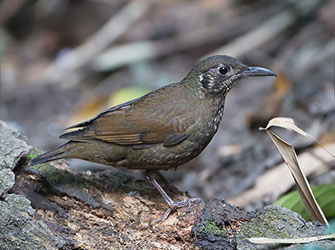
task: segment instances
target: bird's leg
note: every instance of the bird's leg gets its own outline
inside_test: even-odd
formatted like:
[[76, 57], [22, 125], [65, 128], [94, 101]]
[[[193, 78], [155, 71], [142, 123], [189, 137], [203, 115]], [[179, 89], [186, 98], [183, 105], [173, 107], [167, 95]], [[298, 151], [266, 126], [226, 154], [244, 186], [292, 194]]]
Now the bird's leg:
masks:
[[145, 171], [146, 179], [153, 184], [163, 197], [166, 202], [169, 206], [164, 214], [160, 219], [156, 220], [153, 224], [158, 224], [156, 223], [162, 222], [168, 217], [171, 212], [177, 208], [180, 208], [189, 205], [190, 208], [192, 202], [198, 201], [202, 201], [201, 200], [200, 198], [191, 198], [181, 201], [176, 202], [172, 200], [162, 187], [160, 185], [157, 181], [156, 178], [158, 177], [162, 178], [167, 184], [167, 182], [163, 176], [157, 171]]

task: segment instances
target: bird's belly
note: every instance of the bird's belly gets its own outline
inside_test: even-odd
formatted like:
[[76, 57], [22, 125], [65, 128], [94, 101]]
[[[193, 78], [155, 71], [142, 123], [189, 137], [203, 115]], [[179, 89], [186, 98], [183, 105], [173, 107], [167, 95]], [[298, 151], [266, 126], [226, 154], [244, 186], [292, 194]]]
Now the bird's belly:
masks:
[[145, 149], [136, 149], [130, 148], [126, 157], [122, 160], [114, 164], [115, 167], [131, 169], [154, 169], [158, 170], [175, 168], [191, 160], [201, 153], [212, 139], [216, 132], [223, 115], [223, 107], [221, 103], [215, 114], [208, 114], [200, 120], [199, 120], [191, 127], [186, 131], [187, 135], [186, 139], [180, 143], [169, 147], [165, 146], [161, 143]]
[[156, 145], [150, 148], [143, 150], [135, 150], [125, 159], [121, 161], [116, 164], [117, 167], [124, 167], [130, 169], [158, 169], [156, 170], [165, 169], [169, 169], [174, 168], [180, 165], [189, 161], [198, 155], [205, 147], [199, 147], [199, 145], [193, 145], [185, 141], [177, 145], [170, 147], [165, 147], [161, 144]]

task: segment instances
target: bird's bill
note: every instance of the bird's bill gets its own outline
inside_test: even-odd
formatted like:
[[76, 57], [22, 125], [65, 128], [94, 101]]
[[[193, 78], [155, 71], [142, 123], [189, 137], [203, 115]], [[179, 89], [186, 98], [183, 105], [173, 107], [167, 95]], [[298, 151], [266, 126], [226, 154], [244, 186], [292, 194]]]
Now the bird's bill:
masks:
[[243, 77], [258, 76], [273, 76], [277, 77], [277, 75], [275, 73], [268, 69], [260, 67], [248, 67], [242, 74]]

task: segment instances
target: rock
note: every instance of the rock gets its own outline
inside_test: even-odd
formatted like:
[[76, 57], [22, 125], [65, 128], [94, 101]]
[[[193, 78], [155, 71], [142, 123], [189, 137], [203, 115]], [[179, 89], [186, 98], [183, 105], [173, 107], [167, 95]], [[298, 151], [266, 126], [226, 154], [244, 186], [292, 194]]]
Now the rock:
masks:
[[[253, 244], [247, 238], [259, 237], [276, 238], [294, 238], [315, 236], [324, 234], [324, 226], [317, 222], [307, 222], [298, 214], [288, 209], [274, 205], [268, 206], [261, 210], [257, 210], [252, 212], [245, 212], [221, 200], [212, 200], [206, 204], [202, 213], [192, 229], [192, 233], [195, 239], [195, 244], [202, 249], [236, 249], [243, 250], [248, 249], [295, 249], [294, 246], [290, 248], [286, 245], [272, 244]], [[312, 244], [323, 244], [335, 247], [335, 243], [331, 241], [323, 241]]]
[[21, 195], [11, 194], [6, 196], [5, 201], [0, 201], [0, 209], [1, 213], [0, 220], [0, 241], [1, 249], [45, 249], [47, 250], [58, 249], [64, 246], [63, 241], [58, 237], [51, 233], [47, 225], [42, 221], [34, 219], [35, 212], [30, 205], [30, 201]]
[[28, 154], [32, 147], [28, 145], [25, 138], [18, 131], [13, 128], [9, 127], [6, 123], [0, 120], [0, 170], [5, 168], [13, 170], [14, 168], [22, 157]]
[[[269, 249], [275, 247], [272, 245], [256, 245], [249, 242], [247, 238], [257, 237], [278, 238], [297, 238], [315, 236], [322, 235], [324, 231], [324, 226], [317, 222], [307, 222], [298, 214], [286, 208], [283, 208], [276, 205], [270, 205], [261, 210], [255, 211], [251, 213], [252, 219], [247, 224], [242, 227], [240, 232], [237, 236], [237, 249]], [[284, 247], [280, 249], [285, 249]]]
[[2, 196], [4, 192], [5, 192], [13, 186], [15, 182], [15, 176], [13, 172], [9, 169], [3, 169], [1, 170], [0, 171], [0, 196]]
[[59, 237], [51, 233], [47, 225], [43, 221], [35, 219], [35, 210], [31, 207], [31, 203], [24, 195], [10, 194], [5, 193], [15, 185], [15, 175], [13, 171], [21, 159], [28, 154], [32, 147], [27, 144], [25, 137], [21, 135], [18, 131], [10, 127], [4, 122], [0, 120], [0, 196], [4, 197], [4, 199], [0, 201], [0, 243], [1, 249], [58, 249], [64, 246], [64, 241]]
[[192, 229], [192, 233], [195, 239], [195, 244], [202, 249], [236, 249], [235, 235], [240, 231], [242, 226], [244, 222], [248, 222], [252, 218], [249, 213], [244, 212], [236, 207], [224, 201], [215, 199], [207, 203], [206, 204], [202, 213]]

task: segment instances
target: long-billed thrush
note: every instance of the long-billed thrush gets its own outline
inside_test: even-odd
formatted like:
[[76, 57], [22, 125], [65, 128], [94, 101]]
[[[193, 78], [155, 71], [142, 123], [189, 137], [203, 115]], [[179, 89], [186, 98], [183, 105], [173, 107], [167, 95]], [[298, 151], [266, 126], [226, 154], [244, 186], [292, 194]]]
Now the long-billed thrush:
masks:
[[169, 207], [160, 221], [164, 220], [173, 209], [183, 206], [195, 198], [182, 201], [174, 202], [159, 185], [156, 179], [156, 171], [171, 169], [189, 161], [201, 153], [211, 140], [216, 132], [223, 115], [224, 105], [226, 95], [229, 91], [240, 79], [253, 76], [276, 76], [272, 71], [259, 67], [248, 67], [236, 59], [228, 56], [218, 55], [207, 58], [200, 62], [182, 81], [168, 85], [153, 91], [141, 97], [108, 109], [90, 120], [71, 126], [78, 129], [64, 134], [59, 137], [70, 141], [55, 150], [43, 154], [33, 159], [31, 165], [47, 162], [63, 158], [77, 158], [112, 166], [117, 168], [146, 170], [147, 179], [156, 187], [163, 196]]

